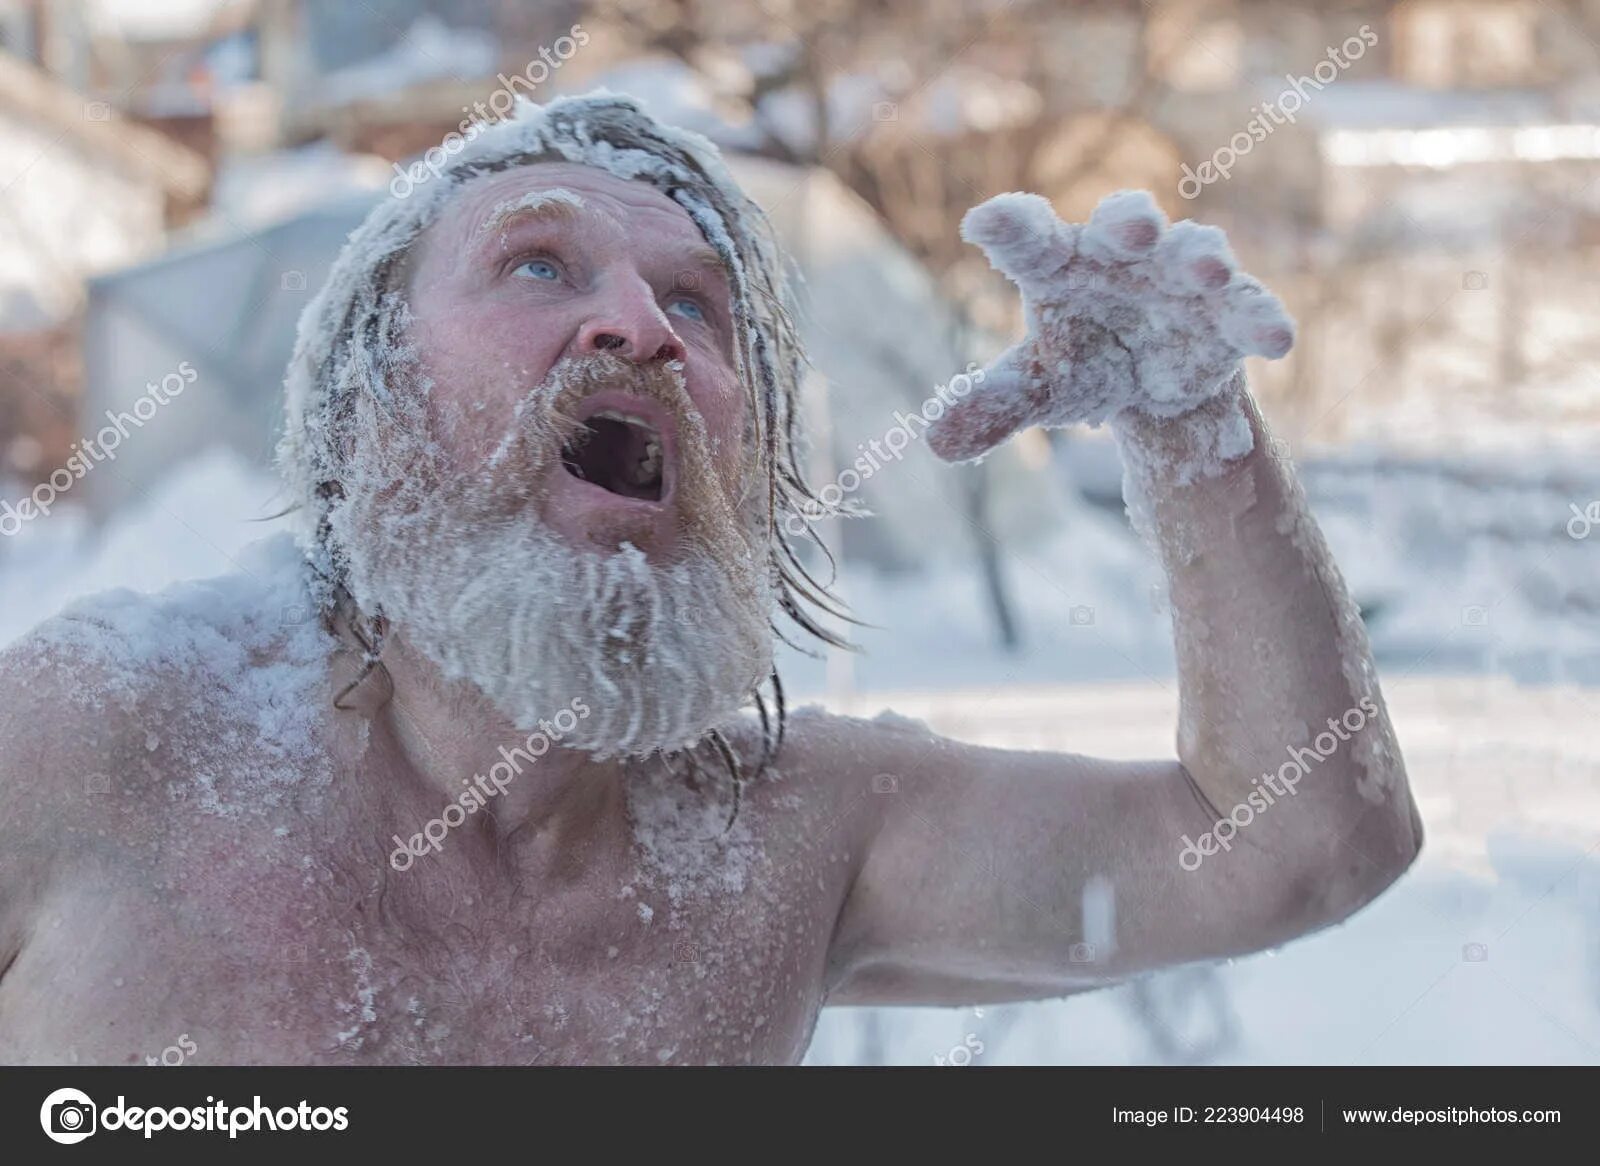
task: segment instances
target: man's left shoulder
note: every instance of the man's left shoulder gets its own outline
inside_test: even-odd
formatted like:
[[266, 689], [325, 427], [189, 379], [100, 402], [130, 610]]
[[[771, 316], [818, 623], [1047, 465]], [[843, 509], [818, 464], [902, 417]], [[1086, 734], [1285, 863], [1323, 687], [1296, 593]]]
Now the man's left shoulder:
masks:
[[[786, 718], [781, 743], [770, 765], [779, 785], [810, 804], [830, 806], [841, 812], [866, 798], [900, 791], [906, 781], [915, 781], [923, 763], [931, 763], [952, 744], [921, 721], [885, 709], [870, 718], [838, 713], [814, 704], [793, 709]], [[760, 756], [761, 736], [759, 731], [742, 739], [741, 754]]]

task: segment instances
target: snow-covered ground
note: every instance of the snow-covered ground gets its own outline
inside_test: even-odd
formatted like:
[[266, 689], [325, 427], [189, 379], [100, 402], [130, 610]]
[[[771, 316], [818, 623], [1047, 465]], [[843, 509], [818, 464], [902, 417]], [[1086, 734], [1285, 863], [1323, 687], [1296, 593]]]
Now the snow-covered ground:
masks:
[[[1588, 728], [1600, 703], [1594, 565], [1600, 542], [1567, 534], [1568, 502], [1587, 503], [1588, 480], [1545, 465], [1532, 471], [1347, 458], [1303, 467], [1312, 497], [1370, 615], [1390, 700], [1430, 836], [1425, 857], [1394, 890], [1344, 926], [1272, 953], [1220, 966], [1188, 968], [1061, 1002], [968, 1010], [835, 1010], [825, 1013], [808, 1059], [813, 1063], [995, 1064], [1080, 1062], [1600, 1063], [1600, 737]], [[791, 656], [783, 662], [792, 694], [859, 713], [891, 706], [956, 736], [988, 743], [1134, 758], [1168, 752], [1176, 698], [1157, 572], [1113, 513], [1069, 499], [1066, 525], [1043, 545], [1008, 557], [1006, 569], [1028, 646], [1016, 655], [998, 650], [976, 576], [956, 557], [923, 574], [889, 578], [848, 570], [843, 586], [865, 620], [863, 656], [826, 663]], [[193, 458], [101, 532], [91, 529], [69, 502], [0, 543], [0, 644], [84, 593], [118, 585], [150, 590], [171, 581], [235, 570], [243, 546], [280, 526], [260, 519], [282, 506], [273, 481], [221, 452]], [[930, 537], [949, 538], [958, 516], [928, 515]]]

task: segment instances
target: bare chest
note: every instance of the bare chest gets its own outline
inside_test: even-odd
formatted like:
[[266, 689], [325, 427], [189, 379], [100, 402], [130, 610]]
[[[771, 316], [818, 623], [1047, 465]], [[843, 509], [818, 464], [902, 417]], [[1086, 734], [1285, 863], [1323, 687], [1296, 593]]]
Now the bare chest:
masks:
[[[646, 846], [576, 864], [579, 873], [555, 880], [530, 879], [511, 864], [471, 864], [445, 855], [397, 873], [382, 850], [310, 818], [212, 829], [201, 823], [146, 873], [91, 874], [61, 891], [0, 994], [0, 1030], [15, 1034], [14, 1059], [124, 1063], [183, 1058], [199, 1063], [456, 1064], [696, 1063], [793, 1062], [802, 1056], [822, 1001], [827, 944], [837, 905], [831, 880], [792, 854], [769, 855], [751, 823], [741, 840], [654, 862]], [[49, 1009], [16, 1007], [28, 999], [59, 1001]]]

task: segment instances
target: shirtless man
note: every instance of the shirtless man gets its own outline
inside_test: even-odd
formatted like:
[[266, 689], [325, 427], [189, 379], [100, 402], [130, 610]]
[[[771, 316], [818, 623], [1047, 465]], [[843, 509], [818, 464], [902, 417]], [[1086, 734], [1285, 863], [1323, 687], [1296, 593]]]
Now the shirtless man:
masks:
[[889, 715], [870, 722], [784, 708], [770, 677], [773, 637], [829, 634], [784, 527], [813, 504], [795, 465], [796, 358], [781, 255], [706, 143], [659, 126], [626, 99], [599, 96], [530, 108], [468, 142], [451, 169], [375, 209], [306, 313], [289, 377], [282, 465], [305, 526], [298, 546], [272, 543], [233, 575], [148, 597], [117, 593], [76, 604], [0, 656], [0, 1062], [137, 1064], [187, 1036], [195, 1063], [679, 1063], [797, 1061], [825, 1004], [968, 1004], [1063, 996], [1168, 965], [1254, 952], [1343, 920], [1391, 884], [1417, 855], [1422, 834], [1358, 619], [1285, 461], [1273, 457], [1237, 366], [1244, 354], [1283, 355], [1293, 334], [1276, 301], [1234, 266], [1218, 232], [1165, 221], [1145, 195], [1113, 196], [1083, 228], [1062, 224], [1034, 197], [1006, 195], [970, 213], [962, 230], [1023, 288], [1030, 336], [949, 404], [928, 442], [952, 461], [976, 456], [1026, 425], [1109, 420], [1122, 446], [1135, 519], [1169, 573], [1182, 699], [1175, 758], [1136, 763], [970, 747]]

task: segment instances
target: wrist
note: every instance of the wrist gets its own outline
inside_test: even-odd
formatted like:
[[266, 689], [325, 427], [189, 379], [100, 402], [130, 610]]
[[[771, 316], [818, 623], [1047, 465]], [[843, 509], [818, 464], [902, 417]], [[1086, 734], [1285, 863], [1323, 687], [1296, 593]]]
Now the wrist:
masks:
[[1133, 405], [1113, 415], [1109, 424], [1118, 443], [1127, 472], [1138, 479], [1170, 485], [1184, 485], [1225, 475], [1241, 464], [1264, 439], [1261, 420], [1248, 391], [1246, 376], [1241, 366], [1217, 393], [1185, 412], [1164, 416]]

